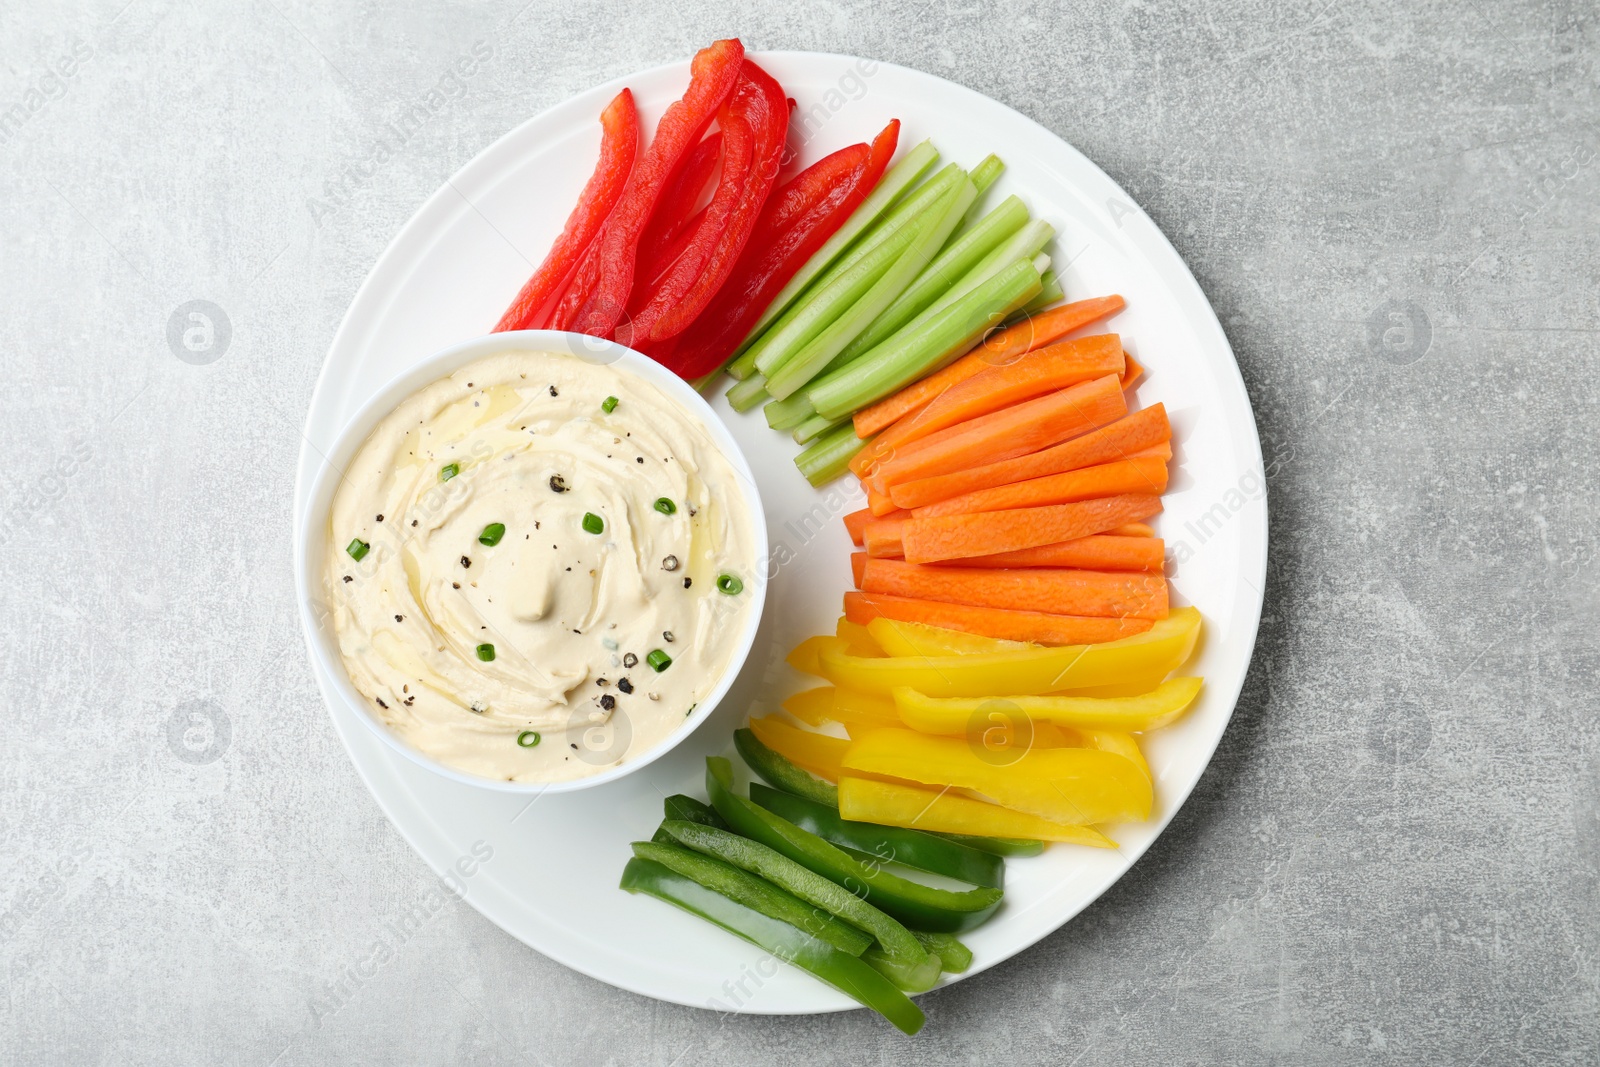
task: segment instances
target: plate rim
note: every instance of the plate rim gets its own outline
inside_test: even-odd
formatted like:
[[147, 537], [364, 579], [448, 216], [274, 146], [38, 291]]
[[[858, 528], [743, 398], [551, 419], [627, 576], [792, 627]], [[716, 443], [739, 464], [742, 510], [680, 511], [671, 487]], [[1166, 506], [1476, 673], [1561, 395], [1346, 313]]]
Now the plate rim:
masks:
[[[1062, 150], [1145, 220], [1154, 242], [1141, 242], [1141, 253], [1187, 311], [1196, 341], [1205, 346], [1219, 345], [1230, 373], [1212, 375], [1220, 390], [1236, 390], [1247, 420], [1231, 432], [1243, 433], [1258, 470], [1265, 469], [1258, 428], [1238, 360], [1217, 315], [1186, 261], [1160, 228], [1116, 180], [1070, 142], [1012, 106], [945, 77], [893, 62], [840, 53], [805, 50], [756, 50], [747, 55], [785, 61], [867, 64], [907, 77], [931, 81], [987, 107], [998, 107]], [[328, 346], [309, 401], [294, 485], [293, 518], [298, 529], [307, 486], [308, 449], [317, 452], [311, 422], [319, 407], [334, 402], [327, 396], [335, 354], [366, 318], [376, 319], [387, 304], [366, 308], [397, 265], [390, 258], [447, 198], [466, 198], [456, 185], [467, 173], [521, 137], [527, 126], [558, 119], [635, 80], [688, 70], [688, 58], [632, 71], [583, 89], [516, 124], [473, 155], [428, 195], [389, 241], [357, 289]], [[1123, 878], [1165, 832], [1209, 768], [1235, 714], [1254, 654], [1262, 613], [1269, 554], [1270, 491], [1263, 476], [1260, 497], [1254, 501], [1242, 533], [1243, 543], [1260, 543], [1256, 573], [1238, 576], [1251, 590], [1234, 612], [1248, 621], [1238, 640], [1250, 648], [1232, 692], [1226, 695], [1226, 713], [1179, 802], [1163, 806], [1158, 828], [1145, 842], [1120, 848], [1126, 858], [1121, 867], [1056, 922], [1029, 932], [1023, 944], [960, 975], [945, 976], [935, 990], [984, 972], [1026, 951], [1073, 920]], [[581, 974], [640, 995], [696, 1008], [762, 1015], [805, 1015], [860, 1008], [846, 999], [824, 1006], [744, 1006], [722, 1009], [598, 973], [564, 951], [534, 945], [501, 923], [473, 898], [484, 895], [478, 887], [462, 895], [478, 912], [518, 942]], [[396, 809], [352, 747], [351, 725], [339, 719], [314, 658], [311, 663], [326, 709], [363, 784], [404, 839], [436, 874], [448, 874], [448, 863], [438, 865], [420, 841], [425, 827], [439, 838], [446, 836], [431, 816], [419, 809], [417, 820], [396, 818]], [[302, 619], [308, 657], [315, 655]], [[1250, 559], [1241, 552], [1241, 566]], [[496, 894], [505, 890], [492, 882]]]

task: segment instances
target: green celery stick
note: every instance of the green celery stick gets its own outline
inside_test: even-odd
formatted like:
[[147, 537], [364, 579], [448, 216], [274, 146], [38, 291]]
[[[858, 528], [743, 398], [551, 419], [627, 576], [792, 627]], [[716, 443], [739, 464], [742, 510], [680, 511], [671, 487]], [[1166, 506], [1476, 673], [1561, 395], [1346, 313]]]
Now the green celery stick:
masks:
[[765, 378], [758, 374], [740, 381], [728, 390], [727, 397], [730, 405], [735, 411], [742, 412], [748, 411], [768, 398], [765, 388]]
[[810, 446], [796, 457], [796, 465], [812, 486], [819, 486], [838, 477], [848, 469], [849, 460], [867, 443], [855, 435], [853, 425], [847, 422], [821, 435], [812, 442]]
[[847, 419], [827, 419], [819, 415], [813, 415], [793, 429], [792, 436], [794, 441], [798, 444], [804, 445], [809, 443], [817, 437], [843, 423]]
[[1012, 195], [956, 237], [894, 302], [870, 323], [841, 353], [845, 363], [876, 346], [921, 312], [959, 281], [975, 266], [1029, 221], [1026, 207], [1018, 197]]
[[970, 176], [980, 196], [998, 179], [1005, 169], [1005, 165], [996, 154], [991, 154], [986, 157], [971, 171]]
[[765, 405], [764, 410], [770, 428], [781, 431], [793, 430], [815, 414], [808, 397], [801, 393], [782, 400], [773, 400]]
[[1029, 259], [1020, 259], [990, 277], [940, 311], [909, 324], [869, 353], [813, 384], [807, 392], [820, 415], [836, 419], [893, 392], [970, 349], [991, 328], [1040, 292], [1040, 274]]
[[907, 153], [902, 159], [887, 170], [874, 189], [844, 223], [800, 269], [778, 294], [761, 316], [740, 348], [746, 348], [803, 292], [814, 278], [824, 270], [866, 229], [871, 225], [935, 164], [939, 154], [930, 141], [925, 140]]
[[756, 367], [768, 376], [860, 296], [878, 275], [893, 262], [885, 246], [904, 247], [904, 242], [916, 236], [915, 223], [951, 188], [966, 177], [964, 171], [952, 164], [911, 194], [814, 281], [805, 294], [795, 301], [749, 349]]
[[[851, 340], [897, 298], [926, 267], [945, 242], [977, 195], [971, 181], [962, 181], [931, 209], [912, 223], [919, 230], [908, 242], [891, 267], [852, 305], [770, 376], [767, 388], [770, 395], [782, 399], [800, 390], [827, 366]], [[892, 242], [886, 242], [881, 248], [891, 247]]]

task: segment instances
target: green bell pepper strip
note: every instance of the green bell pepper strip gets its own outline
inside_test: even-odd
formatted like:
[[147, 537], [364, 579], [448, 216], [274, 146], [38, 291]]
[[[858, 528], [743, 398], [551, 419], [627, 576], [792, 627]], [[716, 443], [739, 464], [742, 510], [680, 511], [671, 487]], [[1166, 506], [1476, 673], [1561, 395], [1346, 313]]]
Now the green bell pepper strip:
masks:
[[726, 759], [708, 756], [706, 780], [711, 804], [736, 832], [768, 845], [796, 862], [830, 878], [911, 927], [942, 932], [957, 932], [980, 925], [998, 908], [1004, 895], [1001, 890], [989, 887], [955, 891], [927, 886], [904, 878], [858, 860], [842, 850], [733, 792], [731, 767]]
[[631, 847], [636, 857], [659, 863], [673, 871], [756, 911], [789, 924], [853, 956], [860, 956], [872, 942], [871, 936], [837, 919], [824, 910], [808, 904], [769, 882], [722, 861], [675, 844], [652, 842], [633, 842]]
[[[916, 931], [914, 935], [927, 951], [940, 957], [944, 971], [952, 973], [962, 973], [969, 969], [973, 958], [970, 949], [951, 934]], [[877, 950], [869, 948], [867, 955]]]
[[624, 868], [620, 888], [633, 893], [646, 893], [707, 920], [811, 974], [878, 1013], [906, 1034], [915, 1034], [926, 1021], [922, 1012], [908, 997], [871, 966], [790, 925], [763, 914], [675, 872], [660, 863], [635, 857]]
[[897, 920], [826, 877], [799, 864], [763, 844], [732, 833], [694, 823], [671, 821], [662, 824], [662, 832], [674, 843], [715, 858], [764, 879], [805, 902], [823, 910], [873, 936], [881, 956], [875, 966], [901, 988], [913, 992], [929, 989], [937, 980], [944, 964], [936, 955], [930, 955], [915, 935]]
[[[668, 821], [687, 821], [726, 830], [728, 825], [710, 806], [695, 798], [682, 794], [675, 794], [664, 799], [664, 819]], [[674, 840], [659, 827], [650, 840], [655, 843], [674, 844]]]
[[[736, 748], [744, 762], [772, 787], [838, 810], [838, 790], [833, 783], [817, 778], [766, 746], [747, 727], [735, 730], [734, 739]], [[1031, 856], [1043, 853], [1043, 841], [993, 838], [964, 835], [924, 832], [931, 836], [947, 840], [999, 856]]]
[[726, 830], [728, 825], [707, 803], [683, 794], [675, 794], [664, 799], [664, 818], [668, 820], [690, 821]]
[[938, 835], [955, 842], [983, 851], [990, 852], [998, 856], [1009, 858], [1038, 856], [1043, 853], [1044, 842], [1040, 840], [996, 838], [948, 833]]
[[749, 799], [763, 808], [835, 845], [862, 853], [885, 862], [890, 861], [980, 886], [1002, 889], [1004, 884], [1004, 862], [1001, 857], [916, 830], [845, 820], [838, 814], [838, 809], [752, 782]]
[[816, 803], [830, 806], [837, 810], [838, 792], [835, 785], [812, 775], [761, 742], [748, 727], [734, 730], [734, 743], [739, 755], [752, 770], [772, 786]]

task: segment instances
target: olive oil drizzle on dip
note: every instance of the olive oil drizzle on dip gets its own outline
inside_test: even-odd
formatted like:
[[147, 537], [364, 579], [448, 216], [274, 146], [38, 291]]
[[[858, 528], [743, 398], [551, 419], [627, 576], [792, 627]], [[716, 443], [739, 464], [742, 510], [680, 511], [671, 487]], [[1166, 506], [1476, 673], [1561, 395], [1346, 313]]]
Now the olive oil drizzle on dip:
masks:
[[719, 683], [738, 644], [753, 598], [742, 590], [754, 576], [754, 544], [742, 478], [693, 416], [656, 387], [620, 369], [554, 353], [520, 351], [482, 359], [408, 397], [372, 431], [345, 473], [332, 507], [324, 578], [331, 622], [348, 675], [384, 721], [419, 751], [454, 769], [506, 781], [558, 781], [584, 777], [651, 750], [682, 727], [689, 711]]

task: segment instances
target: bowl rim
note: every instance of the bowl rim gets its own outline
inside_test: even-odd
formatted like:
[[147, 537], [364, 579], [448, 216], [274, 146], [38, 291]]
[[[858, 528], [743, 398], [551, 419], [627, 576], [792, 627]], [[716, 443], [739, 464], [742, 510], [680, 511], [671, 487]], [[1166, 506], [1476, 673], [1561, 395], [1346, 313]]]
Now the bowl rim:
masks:
[[[517, 795], [573, 792], [613, 782], [656, 761], [696, 731], [717, 708], [742, 671], [755, 642], [764, 611], [768, 583], [769, 540], [760, 492], [745, 454], [721, 418], [691, 385], [651, 358], [614, 341], [565, 331], [526, 330], [493, 333], [455, 343], [399, 371], [357, 408], [324, 451], [296, 526], [294, 546], [295, 593], [302, 629], [312, 658], [323, 668], [340, 698], [386, 745], [417, 765], [456, 783]], [[329, 539], [326, 528], [337, 482], [377, 424], [409, 396], [480, 358], [516, 351], [546, 352], [619, 368], [661, 389], [703, 427], [744, 484], [744, 501], [752, 529], [754, 554], [746, 587], [754, 599], [734, 652], [720, 680], [675, 731], [647, 752], [594, 774], [566, 781], [520, 782], [487, 778], [448, 766], [412, 746], [373, 712], [353, 685], [325, 618], [320, 572]]]

